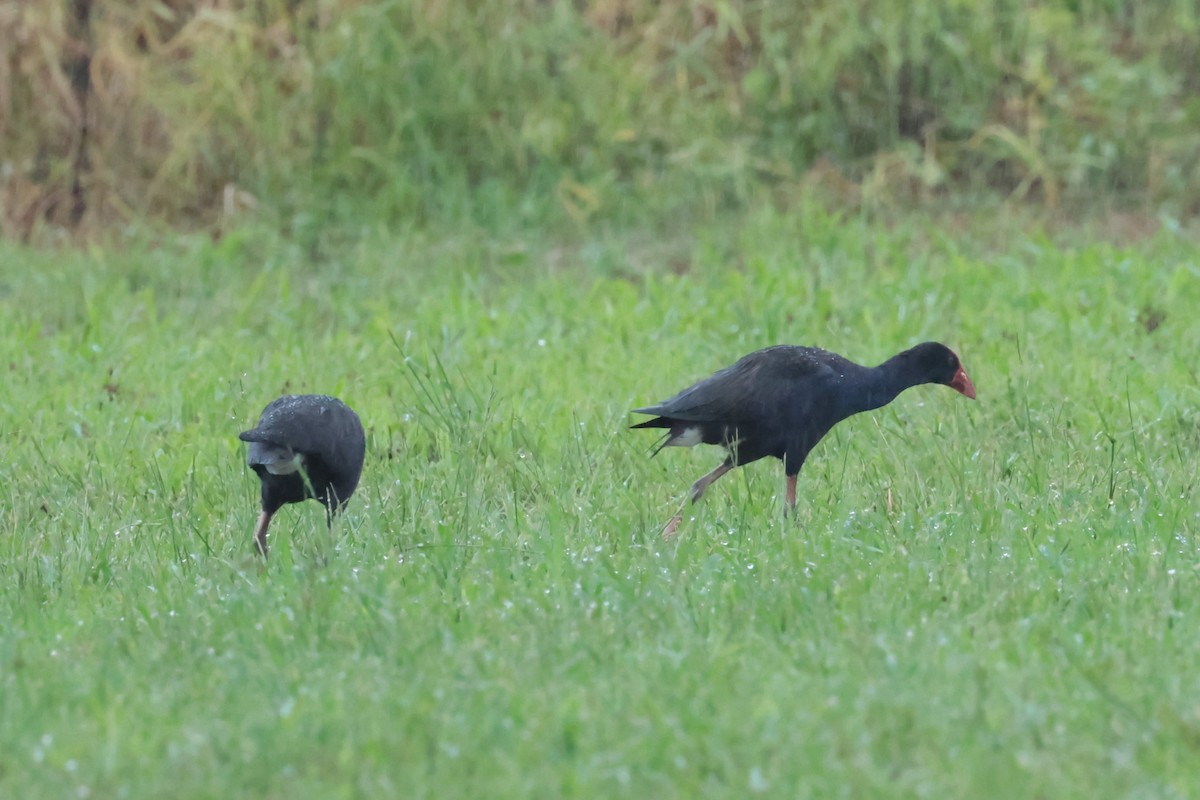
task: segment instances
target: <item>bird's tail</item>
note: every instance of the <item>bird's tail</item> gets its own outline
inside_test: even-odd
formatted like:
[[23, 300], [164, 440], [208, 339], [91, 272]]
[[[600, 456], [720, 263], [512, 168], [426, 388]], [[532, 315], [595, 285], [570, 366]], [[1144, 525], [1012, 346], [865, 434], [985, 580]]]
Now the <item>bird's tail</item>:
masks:
[[651, 458], [655, 456], [665, 447], [669, 444], [673, 437], [672, 422], [663, 417], [655, 417], [655, 418], [630, 426], [630, 429], [644, 429], [648, 428], [655, 429], [668, 429], [666, 433], [652, 446], [650, 454]]

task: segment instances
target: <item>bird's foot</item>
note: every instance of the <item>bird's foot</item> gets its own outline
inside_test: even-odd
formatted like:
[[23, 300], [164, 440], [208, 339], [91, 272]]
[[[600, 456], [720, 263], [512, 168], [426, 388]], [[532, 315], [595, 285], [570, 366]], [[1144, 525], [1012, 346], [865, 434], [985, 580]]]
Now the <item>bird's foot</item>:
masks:
[[673, 516], [664, 526], [661, 533], [662, 538], [667, 539], [673, 538], [677, 533], [682, 521], [682, 510]]

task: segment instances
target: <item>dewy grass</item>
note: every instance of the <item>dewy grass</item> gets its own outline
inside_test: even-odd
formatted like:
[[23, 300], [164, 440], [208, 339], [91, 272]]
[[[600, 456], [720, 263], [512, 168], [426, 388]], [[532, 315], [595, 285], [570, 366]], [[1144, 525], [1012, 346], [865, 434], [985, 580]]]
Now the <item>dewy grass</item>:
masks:
[[[986, 249], [935, 219], [864, 220], [760, 212], [672, 242], [670, 261], [650, 260], [618, 234], [566, 249], [537, 241], [409, 238], [362, 244], [317, 267], [285, 241], [251, 235], [86, 253], [0, 249], [0, 330], [6, 386], [0, 397], [0, 794], [13, 797], [694, 796], [1187, 797], [1200, 780], [1196, 481], [1200, 447], [1194, 355], [1200, 348], [1196, 246], [1165, 233], [1133, 246], [1059, 244], [1045, 236], [1015, 235]], [[693, 477], [721, 459], [711, 447], [650, 458], [627, 412], [770, 342], [816, 343], [868, 363], [930, 337], [953, 345], [977, 384], [977, 404], [940, 391], [911, 391], [883, 410], [844, 422], [814, 452], [801, 477], [798, 513], [782, 519], [782, 469], [765, 460], [716, 485], [670, 544], [656, 535]], [[252, 555], [258, 488], [237, 438], [269, 399], [287, 392], [328, 392], [352, 403], [368, 428], [368, 460], [358, 492], [330, 531], [315, 504], [281, 509], [270, 562]]]

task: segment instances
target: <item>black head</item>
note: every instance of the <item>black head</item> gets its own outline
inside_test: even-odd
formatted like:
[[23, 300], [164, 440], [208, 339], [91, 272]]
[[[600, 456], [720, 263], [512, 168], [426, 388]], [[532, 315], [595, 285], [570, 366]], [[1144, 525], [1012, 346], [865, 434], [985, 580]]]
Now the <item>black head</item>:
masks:
[[901, 355], [912, 365], [907, 368], [925, 383], [935, 383], [949, 386], [970, 399], [975, 399], [976, 395], [975, 388], [965, 372], [957, 355], [945, 345], [935, 342], [925, 342], [907, 351]]

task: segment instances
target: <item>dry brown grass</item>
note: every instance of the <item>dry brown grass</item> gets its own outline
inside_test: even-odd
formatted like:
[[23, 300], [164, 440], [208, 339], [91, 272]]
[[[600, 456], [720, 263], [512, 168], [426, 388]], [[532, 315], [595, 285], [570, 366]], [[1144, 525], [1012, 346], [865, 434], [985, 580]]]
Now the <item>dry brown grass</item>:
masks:
[[188, 227], [209, 227], [256, 204], [253, 197], [237, 184], [251, 148], [245, 148], [248, 131], [256, 126], [257, 83], [240, 80], [264, 65], [278, 75], [280, 92], [307, 92], [311, 67], [292, 33], [297, 24], [308, 24], [282, 2], [256, 3], [252, 15], [244, 2], [171, 0], [151, 3], [122, 0], [76, 0], [65, 2], [0, 1], [0, 234], [27, 241], [44, 226], [85, 231], [100, 229], [148, 215]]
[[1198, 180], [1200, 13], [1183, 1], [1127, 10], [1085, 1], [1074, 11], [1025, 0], [971, 4], [918, 0], [907, 11], [868, 2], [650, 0], [478, 0], [469, 4], [432, 0], [0, 0], [0, 236], [27, 241], [60, 232], [89, 234], [147, 221], [218, 232], [258, 212], [288, 228], [324, 218], [416, 222], [436, 214], [497, 213], [537, 196], [526, 215], [582, 223], [636, 207], [660, 210], [692, 203], [703, 213], [745, 201], [765, 186], [776, 203], [815, 191], [837, 204], [900, 209], [963, 191], [999, 191], [1013, 200], [1061, 208], [1099, 193], [1135, 195], [1193, 213]]

